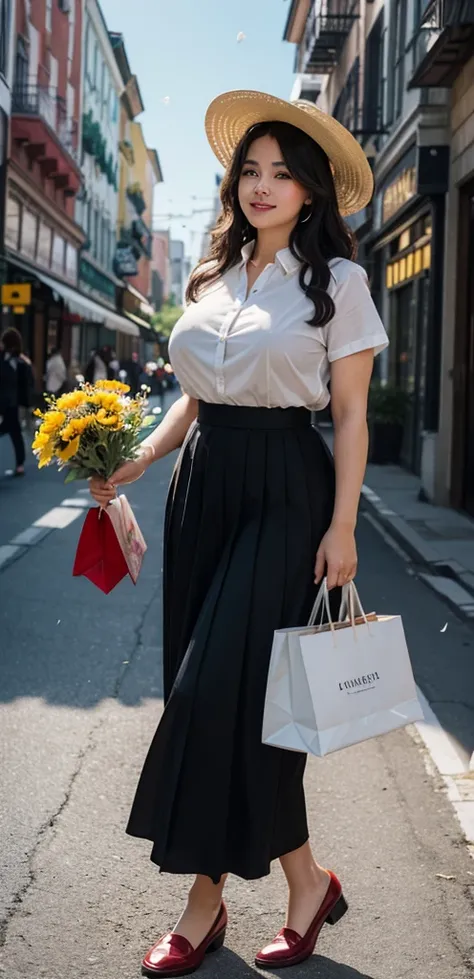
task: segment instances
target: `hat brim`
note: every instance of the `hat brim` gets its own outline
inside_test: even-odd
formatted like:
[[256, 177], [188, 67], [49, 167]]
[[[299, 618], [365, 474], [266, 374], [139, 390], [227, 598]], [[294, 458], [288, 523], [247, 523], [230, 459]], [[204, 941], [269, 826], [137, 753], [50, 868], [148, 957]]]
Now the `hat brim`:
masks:
[[333, 175], [340, 213], [345, 216], [356, 213], [367, 205], [372, 198], [374, 185], [372, 170], [361, 146], [348, 130], [335, 119], [308, 102], [289, 102], [264, 93], [248, 90], [237, 90], [225, 93], [215, 98], [208, 107], [205, 119], [206, 132], [210, 145], [219, 161], [227, 168], [240, 141], [250, 127], [262, 122], [279, 121], [288, 123], [302, 130], [319, 144], [329, 158]]

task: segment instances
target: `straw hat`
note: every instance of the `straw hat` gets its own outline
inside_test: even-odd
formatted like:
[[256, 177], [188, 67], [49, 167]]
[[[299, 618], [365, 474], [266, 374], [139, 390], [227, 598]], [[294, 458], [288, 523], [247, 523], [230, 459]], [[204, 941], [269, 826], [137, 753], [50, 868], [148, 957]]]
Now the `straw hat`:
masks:
[[252, 126], [262, 122], [279, 121], [288, 123], [302, 130], [318, 143], [328, 156], [331, 165], [340, 212], [344, 215], [354, 214], [368, 204], [373, 194], [373, 175], [367, 159], [361, 146], [348, 130], [333, 118], [316, 107], [313, 103], [303, 100], [290, 102], [256, 91], [237, 90], [225, 93], [214, 99], [207, 110], [205, 124], [208, 140], [219, 161], [227, 168], [232, 158], [234, 150], [247, 130]]

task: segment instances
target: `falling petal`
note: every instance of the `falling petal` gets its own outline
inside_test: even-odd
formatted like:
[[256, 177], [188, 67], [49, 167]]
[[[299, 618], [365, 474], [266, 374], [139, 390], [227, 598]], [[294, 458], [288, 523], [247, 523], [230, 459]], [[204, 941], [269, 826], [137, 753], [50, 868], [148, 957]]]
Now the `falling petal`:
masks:
[[456, 880], [456, 877], [453, 875], [448, 875], [441, 873], [437, 873], [435, 876], [440, 879], [446, 880], [449, 881]]
[[240, 43], [246, 39], [246, 34], [243, 32], [239, 32], [237, 35], [237, 43]]
[[165, 96], [162, 100], [163, 104], [167, 104], [166, 105], [170, 103], [170, 98], [169, 96]]
[[57, 621], [57, 625], [59, 625], [61, 621], [60, 619], [58, 620]]
[[442, 627], [440, 631], [441, 633], [445, 633], [447, 629], [448, 625], [448, 623], [447, 621], [443, 627]]

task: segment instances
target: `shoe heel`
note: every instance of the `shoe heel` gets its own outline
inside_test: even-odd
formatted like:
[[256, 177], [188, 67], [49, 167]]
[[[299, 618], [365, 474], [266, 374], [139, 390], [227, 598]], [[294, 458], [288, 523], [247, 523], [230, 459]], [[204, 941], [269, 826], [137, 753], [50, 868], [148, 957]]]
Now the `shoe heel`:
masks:
[[348, 910], [348, 905], [343, 895], [341, 894], [340, 898], [326, 919], [326, 922], [332, 925], [336, 924], [343, 916]]
[[226, 929], [224, 928], [221, 933], [219, 933], [209, 946], [208, 946], [206, 950], [206, 954], [211, 953], [216, 951], [223, 946], [225, 939]]

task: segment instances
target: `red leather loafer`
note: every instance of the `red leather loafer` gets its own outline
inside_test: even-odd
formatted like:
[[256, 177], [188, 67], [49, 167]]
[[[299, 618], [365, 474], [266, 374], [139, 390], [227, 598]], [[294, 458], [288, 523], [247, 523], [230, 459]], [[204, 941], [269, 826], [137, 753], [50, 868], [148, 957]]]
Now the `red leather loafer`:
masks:
[[197, 970], [202, 963], [206, 954], [215, 951], [223, 945], [225, 937], [227, 922], [227, 910], [223, 901], [219, 912], [211, 928], [196, 950], [185, 937], [174, 933], [168, 933], [155, 944], [147, 953], [142, 962], [142, 975], [153, 977], [178, 977], [190, 974]]
[[293, 930], [285, 927], [280, 931], [271, 944], [262, 949], [258, 954], [255, 960], [256, 965], [263, 968], [280, 968], [292, 966], [301, 962], [310, 957], [314, 950], [318, 936], [324, 923], [335, 924], [344, 915], [348, 908], [342, 892], [341, 884], [333, 872], [329, 870], [330, 880], [329, 888], [326, 895], [307, 931], [303, 937]]

